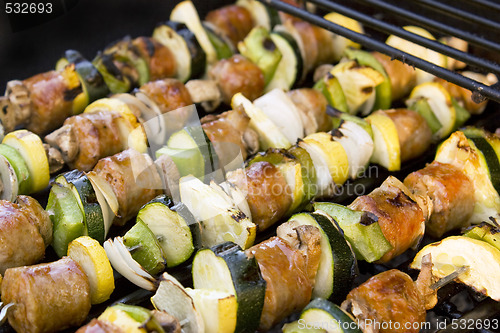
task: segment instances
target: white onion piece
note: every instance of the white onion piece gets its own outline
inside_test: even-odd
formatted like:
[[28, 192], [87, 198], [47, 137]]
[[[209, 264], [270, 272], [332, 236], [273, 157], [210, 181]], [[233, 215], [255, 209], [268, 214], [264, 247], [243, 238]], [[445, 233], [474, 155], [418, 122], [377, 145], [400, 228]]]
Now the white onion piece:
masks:
[[114, 241], [111, 238], [104, 243], [104, 248], [109, 259], [114, 269], [131, 282], [141, 288], [153, 291], [157, 288], [156, 279], [144, 270], [132, 257], [130, 253], [124, 244], [121, 237], [116, 237]]
[[0, 155], [0, 176], [3, 186], [2, 191], [0, 197], [1, 200], [15, 201], [18, 193], [18, 180], [14, 170], [12, 166], [4, 156]]
[[263, 111], [288, 140], [292, 144], [296, 143], [298, 139], [304, 138], [304, 127], [300, 116], [300, 112], [296, 106], [286, 94], [285, 92], [279, 89], [274, 89], [254, 101], [254, 105]]
[[368, 164], [374, 149], [374, 144], [370, 135], [359, 125], [351, 121], [344, 121], [339, 129], [342, 134], [342, 137], [333, 136], [335, 141], [339, 142], [344, 148], [348, 157], [349, 165], [349, 174], [352, 179], [355, 179], [364, 169]]

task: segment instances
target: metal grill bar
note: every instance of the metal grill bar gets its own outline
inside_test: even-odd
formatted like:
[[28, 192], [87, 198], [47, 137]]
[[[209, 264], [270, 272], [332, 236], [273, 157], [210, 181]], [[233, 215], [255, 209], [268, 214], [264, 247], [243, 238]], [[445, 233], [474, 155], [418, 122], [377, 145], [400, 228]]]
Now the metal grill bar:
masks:
[[500, 45], [496, 43], [468, 31], [462, 30], [458, 28], [447, 25], [429, 18], [396, 6], [383, 0], [355, 0], [373, 5], [411, 21], [415, 22], [418, 25], [453, 36], [463, 39], [475, 45], [499, 52], [500, 52]]
[[494, 9], [498, 11], [500, 11], [500, 3], [491, 2], [487, 0], [469, 0], [470, 3], [472, 3], [486, 7], [490, 9]]
[[448, 70], [404, 52], [394, 48], [363, 34], [358, 33], [326, 20], [303, 9], [292, 6], [279, 0], [258, 0], [279, 10], [295, 16], [335, 33], [345, 37], [370, 49], [384, 53], [394, 59], [397, 59], [408, 64], [419, 68], [425, 71], [470, 90], [474, 93], [474, 100], [478, 102], [485, 98], [489, 98], [500, 103], [500, 84], [496, 84], [491, 87]]
[[335, 11], [359, 21], [365, 25], [388, 34], [392, 34], [434, 50], [471, 65], [486, 69], [491, 72], [500, 74], [500, 65], [486, 60], [482, 58], [463, 52], [439, 42], [428, 39], [405, 30], [396, 26], [374, 18], [338, 3], [333, 2], [326, 0], [310, 0], [309, 2], [314, 3], [330, 11]]
[[425, 5], [429, 7], [434, 8], [448, 15], [452, 15], [460, 18], [464, 20], [472, 22], [494, 29], [500, 30], [500, 23], [480, 16], [472, 12], [468, 12], [451, 6], [447, 4], [442, 3], [432, 0], [416, 0], [417, 3]]

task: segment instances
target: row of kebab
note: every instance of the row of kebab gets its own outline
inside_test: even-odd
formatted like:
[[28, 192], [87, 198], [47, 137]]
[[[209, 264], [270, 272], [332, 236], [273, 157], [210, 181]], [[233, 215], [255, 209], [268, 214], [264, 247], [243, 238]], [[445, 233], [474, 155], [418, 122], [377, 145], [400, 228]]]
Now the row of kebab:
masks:
[[[92, 305], [108, 301], [114, 291], [116, 271], [136, 285], [156, 293], [151, 299], [154, 310], [120, 303], [112, 305], [77, 332], [251, 332], [269, 330], [296, 312], [301, 319], [284, 325], [283, 332], [418, 332], [418, 325], [405, 325], [425, 322], [426, 311], [436, 306], [438, 281], [452, 278], [499, 302], [500, 245], [497, 220], [500, 213], [500, 137], [478, 128], [461, 128], [472, 114], [482, 113], [487, 103], [474, 104], [469, 91], [375, 52], [362, 51], [357, 44], [252, 0], [238, 0], [236, 4], [213, 10], [201, 21], [191, 1], [178, 3], [167, 22], [158, 25], [151, 37], [125, 38], [106, 48], [91, 62], [75, 51], [67, 51], [52, 71], [8, 83], [5, 96], [0, 99], [4, 137], [0, 149], [1, 198], [0, 259], [2, 313], [16, 332], [53, 332], [84, 325]], [[442, 140], [433, 162], [400, 181], [392, 175], [370, 193], [358, 197], [348, 206], [328, 202], [349, 179], [360, 178], [371, 162], [395, 172]], [[420, 243], [425, 232], [440, 241], [420, 249], [409, 267], [421, 270], [417, 281], [396, 268], [377, 275], [353, 289], [358, 260], [385, 264]], [[386, 43], [459, 71], [463, 64], [391, 36]], [[193, 288], [184, 287], [167, 270], [191, 261]], [[208, 111], [230, 105], [231, 111], [206, 116], [193, 124], [191, 106], [196, 103]], [[361, 32], [359, 23], [332, 12], [324, 18]], [[46, 209], [30, 196], [47, 188], [52, 177]], [[277, 226], [276, 235], [255, 245], [256, 234]], [[42, 264], [47, 246], [52, 246], [60, 260]], [[493, 84], [492, 76], [467, 72], [463, 74]], [[415, 26], [406, 29], [428, 37], [429, 32]], [[396, 328], [373, 325], [389, 321], [402, 324]], [[449, 38], [443, 41], [463, 48], [463, 42]], [[392, 103], [404, 101], [406, 108], [390, 109]], [[107, 239], [110, 228], [122, 236]], [[298, 87], [313, 80], [313, 88]]]

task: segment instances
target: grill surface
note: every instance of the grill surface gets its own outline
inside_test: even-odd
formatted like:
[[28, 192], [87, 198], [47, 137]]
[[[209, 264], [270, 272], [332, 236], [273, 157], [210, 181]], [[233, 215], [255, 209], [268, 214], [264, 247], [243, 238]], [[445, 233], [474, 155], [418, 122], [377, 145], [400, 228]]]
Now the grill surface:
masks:
[[[370, 49], [379, 51], [475, 91], [481, 91], [482, 96], [500, 102], [500, 86], [488, 87], [388, 46], [381, 42], [389, 34], [397, 35], [445, 54], [468, 64], [473, 71], [500, 73], [500, 39], [498, 17], [500, 13], [500, 3], [495, 0], [352, 0], [308, 0], [325, 11], [336, 11], [359, 20], [367, 29], [367, 35], [361, 35], [325, 20], [318, 16], [291, 6], [278, 0], [259, 0], [284, 11], [293, 14], [355, 41]], [[27, 60], [28, 66], [24, 65], [25, 74], [14, 67], [6, 68], [12, 59], [1, 58], [8, 53], [5, 48], [8, 43], [0, 46], [0, 68], [7, 70], [9, 76], [16, 74], [20, 79], [50, 69], [63, 50], [72, 47], [79, 49], [87, 56], [91, 56], [106, 43], [129, 34], [136, 36], [150, 33], [155, 23], [166, 19], [170, 10], [177, 1], [151, 0], [146, 5], [136, 1], [108, 0], [104, 2], [96, 0], [81, 2], [57, 22], [50, 22], [39, 29], [14, 34], [13, 38], [32, 40], [36, 48], [45, 52], [35, 56], [39, 59], [43, 57], [45, 62], [37, 62], [37, 67]], [[450, 324], [447, 328], [437, 329], [433, 327], [422, 331], [435, 333], [456, 332], [496, 332], [484, 329], [458, 330], [451, 328], [452, 319], [500, 319], [500, 303], [480, 297], [470, 290], [458, 284], [449, 284], [439, 292], [440, 303], [434, 310], [428, 312], [428, 321], [433, 323], [437, 320]], [[400, 27], [408, 24], [418, 25], [428, 29], [438, 37], [445, 35], [455, 36], [468, 41], [473, 47], [473, 53], [465, 53], [407, 32]], [[96, 316], [119, 297], [124, 296], [122, 300], [132, 304], [148, 304], [150, 293], [140, 290], [129, 294], [135, 287], [120, 277], [117, 283], [119, 287], [113, 300], [93, 308], [90, 317]], [[390, 268], [398, 268], [407, 271], [407, 263], [415, 254], [411, 251], [389, 266], [360, 264], [360, 275], [356, 283], [361, 283], [369, 277]], [[209, 9], [234, 2], [230, 0], [211, 1], [195, 1], [202, 17]], [[498, 105], [490, 106], [488, 111], [497, 111], [484, 119], [481, 123], [489, 125], [489, 131], [498, 126]], [[172, 273], [185, 283], [189, 284], [189, 266], [182, 266]], [[366, 188], [377, 186], [387, 175], [381, 174]], [[6, 71], [0, 74], [0, 88], [8, 80], [16, 77], [6, 77]], [[62, 26], [66, 30], [62, 35], [50, 35]], [[28, 55], [17, 53], [10, 56], [20, 58], [21, 63]], [[418, 169], [418, 165], [411, 165], [401, 173], [407, 173], [409, 169]], [[13, 332], [5, 324], [0, 332]], [[419, 162], [425, 164], [432, 152]], [[132, 4], [141, 7], [132, 9], [126, 7]], [[40, 200], [45, 201], [46, 193], [41, 195]], [[281, 331], [278, 326], [273, 332]], [[41, 40], [47, 45], [39, 45]], [[434, 241], [426, 238], [425, 242]], [[353, 198], [342, 198], [347, 201]], [[49, 253], [48, 258], [54, 257]]]
[[[457, 11], [445, 1], [430, 1], [424, 0], [404, 1], [382, 0], [357, 0], [349, 2], [338, 0], [308, 0], [308, 2], [328, 11], [335, 11], [360, 21], [366, 26], [384, 34], [393, 34], [439, 52], [466, 63], [479, 72], [489, 72], [500, 75], [500, 65], [486, 58], [463, 52], [453, 48], [406, 31], [400, 26], [410, 24], [418, 25], [440, 34], [457, 37], [467, 41], [471, 44], [490, 51], [500, 52], [500, 41], [494, 31], [500, 24], [489, 17], [493, 12], [500, 10], [498, 3], [483, 0], [477, 3], [473, 1], [457, 1], [467, 7]], [[425, 60], [391, 47], [367, 34], [361, 34], [348, 29], [326, 20], [321, 17], [278, 0], [258, 0], [278, 9], [301, 18], [352, 40], [368, 48], [385, 54], [471, 90], [476, 100], [480, 101], [487, 98], [500, 102], [500, 83], [488, 86], [433, 64]], [[467, 16], [467, 12], [476, 13], [471, 17]]]

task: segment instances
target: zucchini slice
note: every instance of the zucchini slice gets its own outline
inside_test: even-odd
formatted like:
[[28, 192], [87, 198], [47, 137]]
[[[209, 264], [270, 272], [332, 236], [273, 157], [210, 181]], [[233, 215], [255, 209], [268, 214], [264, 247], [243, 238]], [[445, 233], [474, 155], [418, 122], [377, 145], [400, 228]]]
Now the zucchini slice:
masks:
[[411, 100], [410, 98], [407, 102], [408, 109], [415, 111], [421, 115], [425, 120], [429, 126], [433, 134], [437, 133], [441, 129], [442, 125], [441, 123], [432, 110], [427, 99], [423, 97]]
[[457, 131], [441, 144], [435, 156], [435, 160], [442, 163], [449, 163], [462, 170], [467, 175], [474, 185], [474, 190], [475, 201], [474, 210], [469, 222], [474, 224], [489, 220], [491, 216], [496, 219], [500, 218], [500, 197], [490, 178], [490, 171], [484, 154], [475, 144], [473, 140], [467, 138], [463, 132]]
[[298, 225], [311, 225], [317, 227], [320, 231], [322, 236], [321, 241], [321, 255], [315, 285], [313, 291], [313, 297], [319, 297], [331, 300], [338, 303], [344, 300], [352, 286], [354, 278], [357, 272], [357, 263], [353, 252], [349, 244], [336, 224], [323, 215], [315, 213], [300, 213], [292, 216], [289, 221]]
[[196, 289], [213, 289], [235, 295], [237, 303], [237, 309], [236, 328], [233, 332], [255, 332], [259, 325], [259, 319], [264, 305], [266, 282], [262, 277], [257, 263], [255, 258], [248, 258], [238, 245], [228, 242], [211, 248], [200, 250], [195, 256], [192, 267], [193, 284]]
[[288, 153], [294, 156], [298, 161], [301, 166], [302, 170], [302, 174], [304, 187], [304, 203], [309, 202], [316, 194], [316, 171], [314, 166], [313, 161], [307, 151], [296, 145], [291, 147], [288, 151]]
[[315, 210], [323, 212], [335, 220], [343, 231], [345, 237], [350, 243], [357, 258], [370, 262], [376, 261], [393, 248], [387, 240], [381, 230], [376, 216], [368, 212], [356, 211], [336, 203], [324, 202], [315, 202], [313, 206]]
[[261, 26], [265, 28], [270, 31], [277, 25], [281, 23], [281, 19], [277, 10], [260, 2], [256, 0], [237, 0], [236, 5], [246, 8], [250, 13], [256, 26]]
[[312, 164], [314, 168], [315, 180], [316, 180], [313, 187], [315, 189], [314, 194], [312, 193], [314, 197], [328, 197], [332, 195], [336, 190], [335, 183], [330, 173], [329, 167], [324, 153], [321, 147], [318, 143], [313, 140], [309, 140], [309, 142], [302, 140], [298, 141], [298, 146], [306, 152], [310, 157]]
[[235, 204], [229, 200], [227, 195], [223, 195], [209, 185], [205, 184], [198, 179], [192, 176], [187, 176], [180, 179], [180, 192], [181, 200], [193, 214], [197, 221], [200, 221], [201, 227], [201, 246], [213, 246], [230, 240], [245, 249], [253, 245], [256, 233], [256, 227], [241, 210], [235, 208]]
[[153, 275], [157, 274], [163, 271], [166, 265], [166, 261], [162, 249], [155, 236], [148, 226], [139, 218], [138, 218], [135, 225], [123, 236], [123, 242], [131, 254], [133, 259], [139, 263], [147, 272]]
[[321, 92], [325, 97], [329, 105], [338, 110], [345, 113], [349, 113], [349, 107], [347, 103], [346, 97], [337, 77], [334, 76], [329, 73], [323, 77], [323, 78], [316, 82], [313, 88]]
[[371, 125], [373, 134], [374, 150], [371, 158], [371, 162], [376, 163], [384, 167], [390, 171], [396, 171], [400, 170], [401, 164], [399, 138], [396, 127], [392, 119], [383, 113], [383, 111], [378, 111], [365, 118]]
[[500, 251], [500, 229], [498, 225], [492, 226], [486, 222], [482, 222], [482, 223], [476, 226], [469, 229], [464, 235], [464, 236], [484, 241], [495, 247]]
[[328, 333], [362, 333], [357, 324], [347, 313], [338, 306], [324, 299], [316, 298], [309, 303], [304, 309], [301, 314], [298, 323], [306, 328], [321, 329]]
[[457, 114], [452, 102], [452, 98], [448, 91], [438, 82], [426, 82], [415, 87], [410, 94], [409, 100], [406, 101], [407, 105], [411, 105], [416, 101], [423, 98], [428, 104], [433, 113], [441, 125], [439, 129], [434, 135], [436, 139], [441, 139], [446, 137], [454, 130]]
[[481, 129], [473, 128], [469, 127], [462, 131], [469, 140], [471, 140], [483, 155], [486, 162], [489, 173], [489, 176], [493, 186], [498, 193], [500, 193], [500, 165], [497, 151], [495, 150], [495, 145], [497, 146], [497, 150], [500, 148], [500, 140], [492, 135], [488, 135], [485, 131]]
[[369, 66], [363, 66], [353, 59], [352, 61], [342, 62], [335, 66], [329, 73], [337, 78], [345, 96], [348, 108], [350, 114], [356, 114], [360, 112], [367, 114], [371, 112], [375, 102], [375, 90], [378, 85], [384, 82], [384, 77], [381, 73]]
[[15, 201], [18, 193], [19, 186], [18, 181], [15, 170], [6, 158], [2, 155], [0, 155], [0, 178], [2, 185], [2, 189], [0, 193], [0, 200], [7, 200], [13, 202]]
[[44, 189], [48, 186], [50, 178], [48, 159], [44, 149], [42, 141], [39, 136], [27, 130], [17, 130], [7, 134], [3, 139], [2, 143], [7, 145], [17, 150], [28, 167], [29, 174], [27, 194], [38, 192]]
[[202, 315], [196, 307], [193, 299], [179, 282], [172, 276], [165, 272], [161, 277], [159, 286], [155, 294], [151, 299], [151, 301], [156, 309], [167, 312], [179, 320], [182, 326], [182, 331], [188, 333], [205, 333], [205, 327]]
[[206, 62], [210, 65], [214, 64], [217, 60], [217, 53], [201, 23], [198, 13], [193, 3], [189, 0], [185, 0], [177, 4], [172, 11], [170, 16], [170, 20], [178, 22], [183, 23], [193, 32], [200, 45], [204, 51], [206, 55]]
[[282, 58], [282, 55], [280, 50], [271, 38], [268, 30], [261, 26], [257, 26], [252, 29], [242, 42], [238, 43], [238, 49], [240, 53], [258, 66], [263, 72], [266, 86], [269, 83], [275, 73]]
[[206, 32], [209, 39], [216, 51], [217, 57], [218, 60], [230, 58], [235, 52], [235, 47], [228, 38], [225, 37], [221, 34], [217, 32], [217, 27], [209, 22], [203, 22], [202, 24]]
[[338, 185], [343, 185], [349, 176], [349, 163], [348, 156], [343, 146], [339, 142], [335, 141], [331, 133], [318, 132], [309, 135], [303, 140], [306, 142], [317, 146], [327, 162], [328, 169], [333, 180]]
[[[167, 145], [168, 149], [160, 150], [160, 154], [165, 153], [171, 157], [183, 176], [185, 171], [182, 169], [189, 170], [196, 167], [194, 175], [201, 173], [200, 179], [205, 180], [217, 179], [221, 178], [219, 160], [214, 148], [210, 140], [201, 126], [189, 126], [172, 134], [168, 140]], [[198, 163], [198, 166], [193, 166], [192, 163]], [[185, 150], [185, 153], [180, 153], [180, 150]], [[184, 156], [186, 154], [195, 156]]]
[[177, 65], [177, 72], [176, 77], [183, 82], [202, 76], [205, 72], [206, 64], [206, 55], [192, 31], [183, 23], [168, 21], [167, 22], [156, 27], [153, 33], [153, 38], [171, 50], [176, 50], [173, 52]]
[[194, 302], [196, 308], [200, 313], [204, 321], [206, 333], [231, 333], [235, 332], [236, 325], [238, 304], [235, 295], [233, 294], [222, 291], [210, 289], [196, 289], [186, 288], [185, 291], [190, 295]]
[[96, 193], [88, 177], [82, 172], [78, 170], [74, 170], [58, 176], [54, 181], [70, 189], [74, 194], [80, 208], [83, 213], [85, 226], [85, 234], [97, 240], [102, 244], [105, 239], [105, 228], [102, 209], [97, 199]]
[[299, 47], [295, 39], [288, 33], [284, 31], [280, 31], [278, 32], [274, 32], [269, 35], [271, 39], [280, 51], [282, 55], [282, 57], [271, 79], [265, 89], [266, 92], [275, 89], [279, 89], [285, 91], [289, 90], [301, 80], [304, 65], [302, 55]]
[[0, 144], [0, 155], [6, 158], [9, 163], [14, 170], [17, 179], [18, 189], [18, 194], [27, 194], [29, 190], [29, 171], [26, 163], [20, 153], [14, 148], [5, 144]]
[[433, 275], [438, 278], [442, 278], [450, 274], [456, 270], [464, 266], [469, 266], [469, 271], [458, 276], [457, 280], [471, 287], [478, 292], [486, 295], [497, 301], [500, 301], [500, 285], [498, 282], [498, 276], [500, 276], [500, 250], [489, 244], [483, 241], [461, 236], [452, 236], [444, 239], [439, 242], [430, 244], [426, 246], [418, 252], [410, 267], [416, 269], [420, 269], [423, 256], [431, 254], [433, 263], [432, 270]]
[[52, 186], [50, 191], [46, 208], [53, 225], [53, 235], [52, 246], [58, 256], [62, 257], [66, 255], [68, 246], [70, 242], [79, 237], [84, 235], [85, 231], [85, 226], [83, 213], [74, 194], [70, 189], [55, 182]]
[[[62, 58], [56, 63], [56, 70], [61, 70], [69, 64], [74, 64], [76, 73], [77, 73], [82, 86], [83, 92], [86, 96], [86, 105], [87, 105], [98, 99], [106, 97], [110, 92], [102, 75], [93, 64], [82, 56], [78, 51], [72, 50], [67, 50]], [[80, 113], [83, 109], [81, 110], [73, 110], [75, 114]]]
[[392, 90], [390, 78], [381, 63], [370, 53], [366, 51], [354, 49], [347, 48], [344, 52], [349, 59], [357, 61], [360, 65], [371, 67], [384, 76], [384, 81], [375, 87], [376, 94], [375, 103], [372, 110], [389, 109], [391, 105], [392, 101]]
[[165, 257], [167, 267], [174, 267], [188, 260], [191, 256], [195, 248], [193, 240], [193, 234], [198, 238], [200, 237], [199, 224], [186, 206], [180, 202], [176, 204], [167, 196], [163, 195], [154, 199], [141, 208], [136, 219], [145, 223], [154, 235]]

